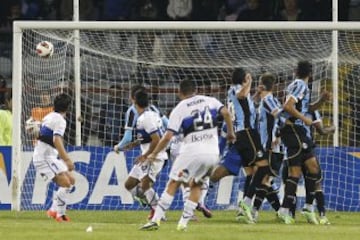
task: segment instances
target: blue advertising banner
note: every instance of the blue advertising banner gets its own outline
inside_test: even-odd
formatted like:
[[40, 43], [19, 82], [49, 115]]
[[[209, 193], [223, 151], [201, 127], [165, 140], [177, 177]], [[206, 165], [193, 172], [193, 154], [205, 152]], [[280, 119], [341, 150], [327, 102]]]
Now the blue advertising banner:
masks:
[[[70, 196], [70, 209], [110, 210], [131, 209], [141, 209], [138, 203], [134, 202], [130, 194], [124, 187], [124, 183], [132, 167], [134, 158], [140, 154], [139, 149], [119, 154], [114, 153], [111, 148], [101, 147], [69, 147], [70, 156], [74, 160], [76, 171], [74, 175], [76, 179], [75, 187]], [[328, 209], [346, 211], [360, 211], [360, 148], [319, 148], [317, 152], [323, 173], [323, 187], [326, 198], [326, 205]], [[53, 193], [56, 189], [53, 183], [47, 183], [37, 174], [31, 162], [32, 152], [24, 152], [22, 159], [22, 179], [24, 179], [22, 187], [21, 203], [22, 209], [46, 209], [50, 206]], [[242, 187], [244, 183], [244, 176], [242, 170], [237, 177], [227, 177], [215, 184], [211, 184], [206, 202], [210, 209], [234, 209], [242, 195]], [[11, 149], [7, 147], [0, 147], [0, 187], [1, 191], [0, 198], [0, 209], [9, 209], [11, 202]], [[166, 185], [171, 165], [170, 160], [161, 172], [155, 185], [156, 190], [160, 196]], [[181, 209], [183, 205], [181, 194], [177, 194], [172, 205], [171, 209]], [[297, 195], [299, 199], [299, 206], [303, 203], [305, 192], [301, 181]], [[280, 199], [282, 196], [281, 179], [274, 181], [280, 190]], [[269, 205], [265, 204], [264, 208], [268, 209]]]
[[8, 186], [9, 186], [11, 179], [11, 147], [7, 146], [0, 146], [0, 209], [10, 209], [11, 207], [11, 203], [10, 205], [11, 199], [11, 192]]

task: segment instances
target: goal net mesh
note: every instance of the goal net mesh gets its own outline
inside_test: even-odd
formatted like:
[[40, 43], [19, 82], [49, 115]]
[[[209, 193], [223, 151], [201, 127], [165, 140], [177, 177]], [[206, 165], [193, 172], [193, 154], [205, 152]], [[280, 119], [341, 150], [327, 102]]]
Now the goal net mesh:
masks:
[[[76, 174], [75, 190], [71, 194], [71, 209], [143, 209], [140, 205], [133, 200], [123, 185], [134, 159], [139, 153], [138, 149], [124, 153], [116, 154], [112, 151], [113, 145], [119, 142], [123, 134], [125, 113], [130, 104], [129, 97], [130, 88], [135, 84], [143, 84], [149, 91], [152, 101], [164, 114], [168, 114], [178, 101], [177, 92], [179, 80], [190, 79], [196, 82], [199, 93], [214, 96], [225, 103], [227, 89], [231, 82], [231, 75], [234, 67], [244, 67], [250, 71], [254, 79], [252, 91], [256, 88], [260, 74], [266, 71], [273, 72], [277, 76], [276, 95], [283, 102], [285, 88], [294, 78], [294, 69], [298, 60], [307, 59], [313, 63], [312, 100], [318, 98], [322, 89], [333, 91], [333, 87], [337, 87], [339, 92], [339, 148], [333, 148], [333, 136], [315, 136], [318, 148], [317, 152], [323, 170], [324, 182], [323, 182], [327, 208], [337, 210], [359, 210], [359, 197], [360, 169], [356, 153], [360, 138], [360, 85], [358, 80], [360, 72], [359, 62], [360, 36], [358, 32], [339, 32], [339, 77], [339, 86], [332, 86], [331, 31], [251, 31], [217, 30], [108, 30], [104, 31], [80, 30], [80, 39], [81, 97], [81, 116], [75, 116], [75, 103], [67, 117], [68, 129], [64, 138], [67, 148], [75, 162]], [[54, 96], [62, 92], [70, 94], [75, 101], [74, 62], [74, 31], [24, 29], [22, 44], [22, 98], [21, 113], [22, 127], [21, 143], [24, 151], [22, 162], [24, 179], [22, 186], [21, 209], [45, 209], [49, 207], [54, 189], [53, 184], [48, 185], [37, 175], [31, 162], [31, 157], [34, 144], [34, 129], [29, 124], [29, 120], [38, 121], [50, 110]], [[238, 176], [225, 178], [219, 183], [212, 185], [207, 196], [206, 203], [210, 208], [221, 209], [235, 208], [243, 190], [244, 176], [241, 171]], [[55, 50], [51, 58], [42, 58], [36, 55], [35, 48], [37, 43], [44, 40], [52, 42]], [[171, 165], [170, 160], [159, 177], [154, 189], [161, 195], [167, 181], [167, 174]], [[327, 103], [320, 109], [325, 126], [333, 122], [332, 103]], [[81, 142], [76, 142], [76, 120], [81, 122]], [[174, 210], [183, 206], [182, 198], [178, 194], [172, 206]], [[299, 187], [298, 194], [300, 201], [304, 196], [303, 187]], [[282, 182], [277, 180], [278, 186]]]

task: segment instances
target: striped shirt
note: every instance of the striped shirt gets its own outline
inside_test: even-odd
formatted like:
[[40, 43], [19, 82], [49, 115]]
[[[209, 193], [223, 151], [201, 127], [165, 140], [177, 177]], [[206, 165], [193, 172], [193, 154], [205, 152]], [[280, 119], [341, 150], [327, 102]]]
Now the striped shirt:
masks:
[[[295, 101], [295, 107], [298, 111], [304, 115], [308, 113], [309, 109], [310, 99], [310, 91], [308, 85], [304, 80], [300, 79], [296, 79], [287, 87], [286, 92], [286, 102], [289, 98], [293, 98]], [[286, 113], [285, 115], [287, 119], [297, 125], [303, 126], [305, 125], [303, 121], [294, 117], [290, 116], [290, 114]]]
[[260, 134], [262, 146], [266, 150], [272, 149], [271, 148], [272, 141], [276, 138], [276, 136], [278, 118], [273, 116], [274, 112], [278, 114], [282, 111], [280, 103], [277, 98], [274, 97], [272, 93], [268, 93], [263, 99], [262, 98], [259, 106], [258, 129]]
[[253, 101], [249, 93], [244, 99], [239, 99], [236, 94], [241, 91], [242, 87], [239, 83], [236, 85], [232, 85], [228, 91], [228, 96], [227, 103], [229, 110], [232, 115], [234, 128], [235, 132], [239, 132], [247, 128], [253, 129], [255, 128], [256, 112], [255, 106]]

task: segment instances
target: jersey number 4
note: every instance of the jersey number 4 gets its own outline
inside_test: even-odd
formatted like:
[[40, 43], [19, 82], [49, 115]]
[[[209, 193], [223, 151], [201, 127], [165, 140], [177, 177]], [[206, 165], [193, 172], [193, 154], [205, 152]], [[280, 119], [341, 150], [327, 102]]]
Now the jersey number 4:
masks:
[[209, 107], [205, 107], [205, 110], [203, 114], [198, 110], [195, 110], [191, 113], [194, 118], [193, 122], [193, 126], [195, 131], [200, 131], [206, 129], [213, 128], [214, 126], [214, 121], [211, 113]]

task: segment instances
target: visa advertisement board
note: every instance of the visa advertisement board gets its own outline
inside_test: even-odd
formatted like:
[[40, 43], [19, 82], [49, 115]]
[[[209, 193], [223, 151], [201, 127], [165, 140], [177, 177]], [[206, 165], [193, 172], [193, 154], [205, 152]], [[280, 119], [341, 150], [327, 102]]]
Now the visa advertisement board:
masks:
[[[124, 187], [124, 183], [133, 164], [133, 159], [140, 154], [138, 149], [124, 153], [117, 154], [109, 148], [103, 147], [69, 147], [68, 150], [75, 163], [75, 170], [74, 175], [76, 179], [75, 189], [70, 193], [70, 203], [69, 208], [74, 209], [108, 210], [135, 209], [141, 209], [138, 203], [134, 202], [130, 194]], [[328, 209], [343, 211], [360, 211], [360, 148], [319, 148], [317, 152], [323, 171], [323, 186], [326, 198], [326, 204]], [[23, 210], [46, 209], [50, 206], [53, 193], [56, 189], [53, 183], [47, 183], [37, 174], [31, 161], [33, 152], [25, 151], [22, 156], [22, 168], [20, 172], [23, 180], [21, 199], [21, 205]], [[211, 184], [206, 202], [210, 209], [231, 209], [236, 208], [238, 200], [242, 197], [242, 186], [244, 182], [244, 176], [241, 171], [237, 177], [226, 177], [216, 184]], [[0, 209], [11, 209], [11, 147], [0, 147]], [[160, 195], [165, 187], [171, 166], [170, 160], [164, 167], [158, 178], [155, 188]], [[171, 209], [181, 209], [183, 205], [180, 192], [174, 199]], [[299, 199], [298, 207], [303, 203], [305, 192], [301, 181], [297, 195]], [[283, 194], [281, 180], [277, 179], [275, 183], [279, 186], [281, 199]], [[270, 208], [265, 203], [264, 209]]]

